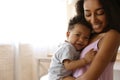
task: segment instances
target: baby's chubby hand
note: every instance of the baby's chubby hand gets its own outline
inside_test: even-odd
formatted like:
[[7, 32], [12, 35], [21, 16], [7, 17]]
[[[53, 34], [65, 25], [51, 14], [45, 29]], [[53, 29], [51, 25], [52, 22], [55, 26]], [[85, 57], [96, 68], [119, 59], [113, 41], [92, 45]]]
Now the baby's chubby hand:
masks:
[[87, 52], [84, 58], [88, 64], [89, 63], [92, 62], [93, 58], [94, 60], [95, 54], [98, 52], [93, 49], [91, 49], [91, 50]]

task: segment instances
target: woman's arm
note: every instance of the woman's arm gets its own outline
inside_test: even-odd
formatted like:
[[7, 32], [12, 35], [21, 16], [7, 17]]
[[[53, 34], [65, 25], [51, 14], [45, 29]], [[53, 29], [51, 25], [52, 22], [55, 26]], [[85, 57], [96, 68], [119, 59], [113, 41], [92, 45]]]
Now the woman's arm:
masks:
[[99, 49], [93, 61], [88, 69], [83, 75], [84, 76], [82, 76], [75, 80], [97, 80], [98, 78], [102, 73], [106, 67], [112, 59], [114, 55], [116, 55], [118, 48], [120, 44], [120, 33], [118, 33], [118, 32], [114, 30], [111, 30], [107, 32], [102, 40], [99, 45]]

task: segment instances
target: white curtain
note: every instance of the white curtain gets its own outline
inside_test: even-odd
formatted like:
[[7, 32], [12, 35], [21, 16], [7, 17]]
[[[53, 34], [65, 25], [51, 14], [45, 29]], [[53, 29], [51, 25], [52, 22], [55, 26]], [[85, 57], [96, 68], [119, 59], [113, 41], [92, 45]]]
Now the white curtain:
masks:
[[41, 50], [41, 52], [45, 52], [47, 50], [54, 49], [51, 47], [54, 47], [66, 39], [66, 35], [67, 23], [67, 17], [66, 4], [66, 0], [1, 0], [0, 3], [0, 44], [9, 43], [17, 44], [24, 43], [32, 44], [35, 48], [37, 50]]

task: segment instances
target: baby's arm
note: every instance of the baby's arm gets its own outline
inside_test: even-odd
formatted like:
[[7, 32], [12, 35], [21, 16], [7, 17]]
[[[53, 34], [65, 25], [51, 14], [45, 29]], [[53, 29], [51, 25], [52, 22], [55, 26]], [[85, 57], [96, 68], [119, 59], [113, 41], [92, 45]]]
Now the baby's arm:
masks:
[[85, 58], [84, 58], [77, 60], [72, 60], [74, 61], [67, 59], [66, 58], [63, 62], [64, 65], [67, 70], [76, 70], [74, 69], [80, 68], [84, 66], [92, 61], [94, 57], [94, 54], [97, 52], [95, 51], [91, 50], [86, 54]]

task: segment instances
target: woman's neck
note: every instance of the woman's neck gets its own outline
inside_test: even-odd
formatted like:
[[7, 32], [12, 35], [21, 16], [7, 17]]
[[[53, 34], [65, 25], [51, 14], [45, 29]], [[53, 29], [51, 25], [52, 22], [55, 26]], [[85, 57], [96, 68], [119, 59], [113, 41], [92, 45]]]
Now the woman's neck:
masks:
[[103, 37], [104, 37], [105, 33], [101, 33], [97, 34], [93, 34], [91, 38], [90, 42], [93, 42]]

